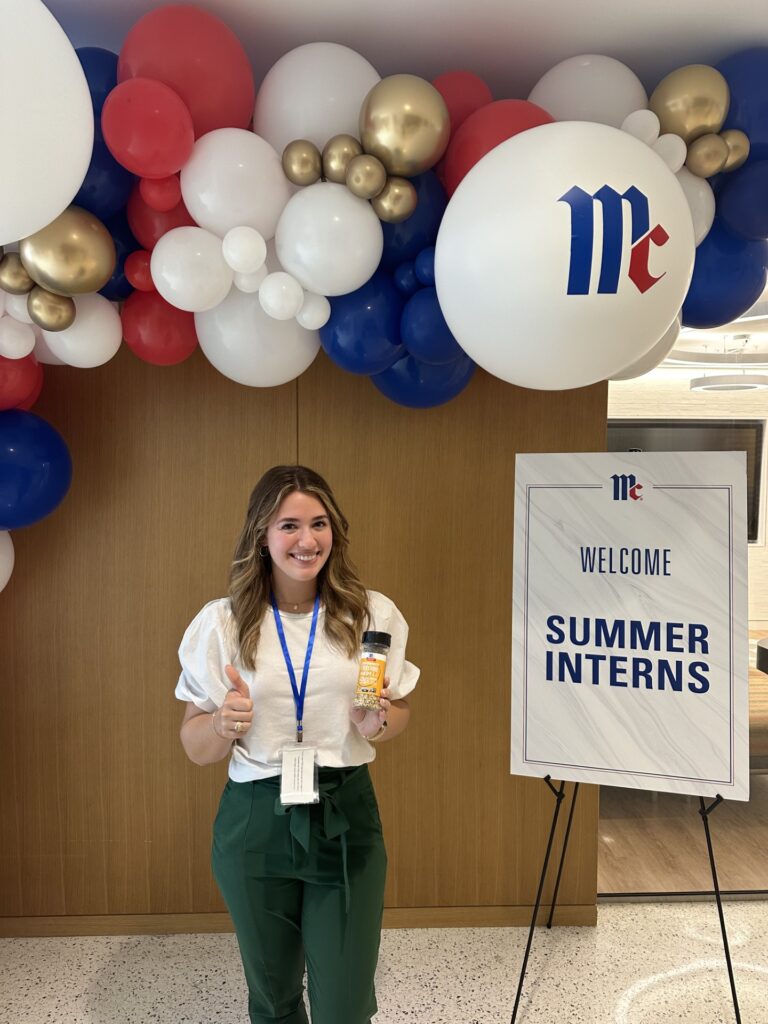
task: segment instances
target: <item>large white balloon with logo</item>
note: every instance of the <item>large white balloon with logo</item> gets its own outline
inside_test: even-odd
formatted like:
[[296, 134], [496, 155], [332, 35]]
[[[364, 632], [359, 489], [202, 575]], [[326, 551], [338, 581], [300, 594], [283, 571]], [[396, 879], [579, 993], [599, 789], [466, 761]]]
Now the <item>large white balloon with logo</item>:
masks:
[[86, 78], [72, 44], [41, 0], [3, 0], [0, 11], [0, 137], [3, 141], [3, 154], [0, 163], [0, 245], [18, 240], [39, 230], [51, 222], [69, 205], [81, 186], [90, 162], [94, 128], [93, 111]]
[[435, 274], [440, 305], [451, 332], [468, 355], [492, 375], [526, 388], [559, 390], [585, 386], [611, 376], [636, 361], [660, 339], [678, 312], [688, 289], [694, 261], [694, 233], [689, 208], [677, 178], [648, 146], [618, 129], [588, 122], [562, 122], [535, 127], [499, 145], [482, 159], [462, 181], [447, 207], [436, 243]]

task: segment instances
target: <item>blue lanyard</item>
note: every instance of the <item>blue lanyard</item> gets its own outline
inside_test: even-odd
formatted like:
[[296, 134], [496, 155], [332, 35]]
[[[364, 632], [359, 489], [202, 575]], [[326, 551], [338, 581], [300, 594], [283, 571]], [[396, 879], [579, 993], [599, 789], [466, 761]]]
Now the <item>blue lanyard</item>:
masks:
[[301, 689], [297, 687], [296, 677], [289, 652], [281, 619], [274, 593], [270, 593], [270, 599], [276, 627], [280, 641], [295, 703], [297, 724], [296, 739], [298, 743], [303, 742], [303, 711], [310, 664], [315, 638], [320, 602], [319, 593], [315, 599], [311, 625], [302, 674]]

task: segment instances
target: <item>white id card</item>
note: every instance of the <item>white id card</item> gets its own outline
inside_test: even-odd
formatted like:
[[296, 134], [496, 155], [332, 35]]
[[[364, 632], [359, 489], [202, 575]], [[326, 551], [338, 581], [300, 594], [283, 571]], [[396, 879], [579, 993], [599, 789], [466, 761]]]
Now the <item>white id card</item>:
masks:
[[316, 748], [305, 744], [286, 747], [281, 750], [282, 758], [280, 799], [283, 806], [319, 803], [319, 787]]

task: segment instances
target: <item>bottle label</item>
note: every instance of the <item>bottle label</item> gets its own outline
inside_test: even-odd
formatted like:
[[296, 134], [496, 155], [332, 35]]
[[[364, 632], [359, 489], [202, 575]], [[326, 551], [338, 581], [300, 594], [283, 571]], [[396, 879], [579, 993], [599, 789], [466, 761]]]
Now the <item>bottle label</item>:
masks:
[[361, 658], [357, 685], [357, 695], [365, 694], [379, 697], [383, 688], [386, 665], [386, 656], [378, 654], [366, 654]]

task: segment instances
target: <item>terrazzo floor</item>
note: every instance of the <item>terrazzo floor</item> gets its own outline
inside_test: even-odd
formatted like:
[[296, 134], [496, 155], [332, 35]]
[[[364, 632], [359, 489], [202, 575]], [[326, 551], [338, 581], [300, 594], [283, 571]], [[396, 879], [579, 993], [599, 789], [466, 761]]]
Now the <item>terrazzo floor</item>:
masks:
[[[671, 1022], [720, 1024], [734, 1020], [715, 903], [602, 905], [597, 928], [537, 930], [518, 1024], [655, 1024]], [[0, 940], [0, 1021], [29, 1024], [247, 1024], [246, 995], [235, 938], [232, 934], [10, 939]], [[386, 930], [383, 934], [377, 986], [380, 1009], [374, 1024], [508, 1024], [528, 930], [527, 929]], [[725, 904], [743, 1024], [768, 1024], [768, 904], [761, 901]]]

